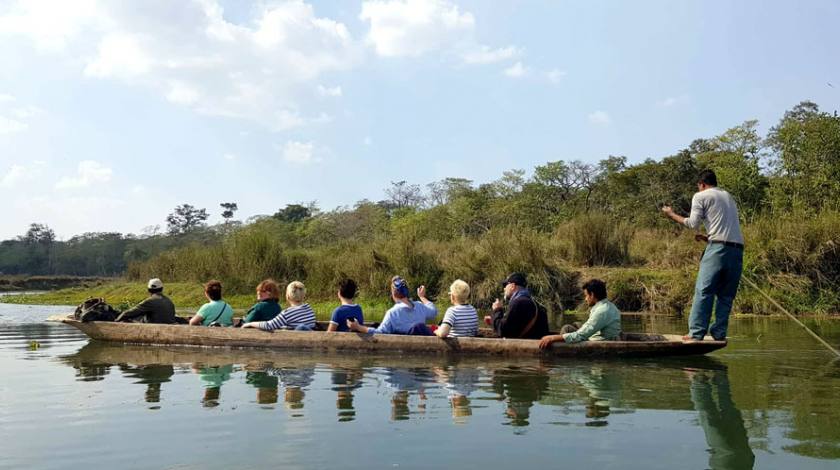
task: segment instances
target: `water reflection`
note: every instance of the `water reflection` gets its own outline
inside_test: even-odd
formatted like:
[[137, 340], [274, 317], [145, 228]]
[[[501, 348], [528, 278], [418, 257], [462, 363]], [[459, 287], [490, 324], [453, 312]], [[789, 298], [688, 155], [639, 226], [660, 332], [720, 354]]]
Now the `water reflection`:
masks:
[[156, 404], [160, 402], [162, 385], [164, 383], [170, 382], [175, 370], [172, 364], [157, 364], [142, 366], [134, 366], [125, 364], [121, 364], [119, 367], [124, 376], [139, 379], [134, 383], [146, 385], [145, 398], [145, 403]]
[[354, 407], [354, 391], [362, 386], [363, 372], [361, 368], [356, 369], [337, 367], [334, 366], [331, 375], [331, 390], [336, 392], [336, 406], [339, 422], [345, 422], [354, 421], [356, 414]]
[[549, 377], [545, 369], [541, 368], [506, 368], [494, 370], [492, 380], [492, 389], [506, 405], [505, 414], [509, 419], [505, 424], [516, 426], [529, 426], [530, 408], [542, 398], [549, 385]]
[[277, 403], [278, 399], [278, 387], [279, 381], [277, 377], [270, 375], [265, 370], [251, 371], [246, 371], [246, 383], [251, 385], [257, 389], [256, 400], [258, 404], [265, 405], [272, 405]]
[[687, 369], [686, 373], [690, 378], [690, 394], [709, 448], [709, 468], [714, 469], [753, 469], [755, 457], [750, 447], [742, 416], [732, 399], [727, 370], [701, 371]]
[[448, 393], [448, 398], [451, 407], [453, 420], [456, 424], [466, 424], [469, 418], [472, 414], [472, 407], [469, 397], [477, 388], [481, 373], [480, 369], [472, 367], [461, 367], [454, 364], [447, 367], [438, 367], [434, 368], [437, 380], [444, 385]]
[[227, 364], [215, 366], [207, 366], [201, 363], [197, 363], [192, 366], [193, 371], [198, 374], [202, 383], [204, 390], [203, 397], [201, 401], [204, 407], [211, 408], [218, 406], [220, 402], [221, 392], [221, 388], [224, 383], [229, 380], [233, 369], [233, 364]]
[[[672, 420], [695, 426], [696, 449], [707, 449], [708, 457], [695, 455], [711, 468], [752, 468], [756, 459], [752, 449], [761, 454], [761, 447], [826, 458], [836, 458], [837, 412], [832, 406], [838, 378], [835, 368], [800, 385], [808, 369], [786, 362], [771, 368], [764, 357], [739, 354], [730, 369], [714, 358], [632, 361], [545, 361], [534, 359], [502, 359], [490, 362], [483, 358], [348, 356], [321, 354], [295, 354], [267, 351], [213, 350], [167, 347], [109, 345], [90, 341], [75, 354], [60, 359], [75, 368], [77, 380], [99, 382], [115, 369], [132, 385], [150, 408], [194, 402], [194, 398], [180, 401], [177, 397], [196, 394], [195, 383], [202, 382], [200, 407], [216, 408], [223, 402], [232, 409], [249, 405], [270, 410], [282, 401], [284, 412], [308, 424], [380, 420], [397, 426], [408, 420], [445, 420], [464, 427], [490, 422], [509, 426], [506, 432], [521, 433], [537, 427], [561, 423], [570, 431], [554, 428], [558, 432], [582, 432], [581, 427], [605, 427], [616, 430], [633, 425], [635, 418], [628, 415], [649, 410], [663, 411], [655, 419]], [[760, 435], [763, 429], [783, 426], [783, 431], [774, 434], [793, 440], [773, 446], [771, 431]], [[794, 389], [780, 388], [768, 394], [767, 383], [786, 385], [789, 381]], [[797, 395], [795, 386], [815, 389]], [[779, 409], [784, 410], [781, 420], [770, 417]], [[113, 379], [103, 387], [118, 386]], [[360, 409], [369, 410], [365, 416], [360, 416]], [[560, 414], [562, 423], [552, 421]], [[685, 420], [686, 413], [697, 419]]]

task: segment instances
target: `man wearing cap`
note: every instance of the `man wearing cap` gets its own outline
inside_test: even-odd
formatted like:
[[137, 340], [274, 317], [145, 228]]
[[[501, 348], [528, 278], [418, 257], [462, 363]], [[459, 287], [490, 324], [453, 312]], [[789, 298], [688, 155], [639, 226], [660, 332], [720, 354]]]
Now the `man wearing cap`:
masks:
[[[697, 233], [695, 240], [708, 242], [700, 264], [691, 312], [689, 318], [689, 334], [682, 339], [689, 341], [702, 340], [708, 331], [715, 340], [726, 340], [729, 316], [738, 287], [742, 272], [744, 240], [740, 229], [738, 211], [735, 201], [729, 193], [718, 188], [716, 174], [711, 170], [704, 170], [699, 174], [697, 184], [698, 192], [693, 195], [690, 215], [686, 218], [678, 215], [668, 205], [662, 208], [663, 213], [672, 220], [691, 229], [699, 229], [702, 223], [706, 229], [706, 235]], [[709, 328], [713, 307], [715, 312], [715, 322]]]
[[485, 318], [485, 322], [491, 322], [495, 331], [499, 336], [507, 338], [539, 339], [543, 336], [548, 334], [548, 326], [547, 315], [532, 298], [527, 288], [527, 279], [523, 273], [513, 272], [502, 283], [504, 290], [504, 298], [509, 301], [506, 311], [502, 300], [496, 299], [492, 306], [494, 314]]
[[150, 296], [136, 306], [122, 313], [115, 321], [122, 322], [135, 322], [165, 324], [170, 324], [177, 323], [174, 304], [170, 299], [163, 294], [163, 282], [159, 279], [155, 278], [148, 281], [148, 291]]

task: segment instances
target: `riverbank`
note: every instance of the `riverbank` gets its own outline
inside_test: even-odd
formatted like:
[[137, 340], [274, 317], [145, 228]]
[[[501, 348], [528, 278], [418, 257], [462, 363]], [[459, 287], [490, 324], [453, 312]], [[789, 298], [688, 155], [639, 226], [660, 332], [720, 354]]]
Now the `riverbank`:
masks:
[[74, 288], [91, 288], [107, 282], [114, 282], [113, 278], [98, 277], [92, 276], [73, 276], [67, 275], [45, 276], [32, 276], [0, 275], [0, 292], [39, 291]]

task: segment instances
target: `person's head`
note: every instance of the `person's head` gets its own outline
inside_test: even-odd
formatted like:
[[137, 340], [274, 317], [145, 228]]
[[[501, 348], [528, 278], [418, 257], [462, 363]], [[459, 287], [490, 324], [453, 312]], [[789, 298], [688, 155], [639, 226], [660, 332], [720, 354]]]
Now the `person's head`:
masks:
[[526, 275], [520, 272], [512, 272], [503, 282], [502, 280], [502, 285], [504, 289], [504, 295], [507, 299], [511, 298], [513, 294], [519, 290], [527, 288], [527, 280]]
[[347, 278], [340, 280], [338, 287], [338, 295], [342, 298], [347, 300], [351, 300], [356, 296], [357, 290], [357, 285], [354, 280]]
[[607, 295], [607, 291], [605, 282], [599, 279], [590, 279], [582, 287], [586, 303], [591, 306], [602, 300], [606, 299]]
[[221, 300], [222, 296], [222, 285], [220, 281], [216, 280], [211, 280], [206, 283], [204, 287], [206, 296], [211, 300], [216, 301]]
[[153, 278], [148, 281], [147, 288], [149, 294], [159, 294], [163, 292], [163, 284], [161, 280], [157, 278]]
[[299, 281], [293, 281], [287, 285], [286, 290], [286, 298], [290, 303], [294, 303], [299, 304], [305, 302], [306, 293], [306, 289], [303, 283]]
[[259, 283], [256, 289], [257, 296], [259, 300], [273, 299], [274, 300], [280, 300], [280, 289], [276, 281], [272, 279], [266, 279]]
[[697, 180], [698, 189], [702, 191], [711, 187], [716, 187], [718, 183], [716, 175], [714, 171], [709, 169], [705, 169], [699, 173]]
[[458, 279], [451, 284], [449, 288], [450, 299], [453, 304], [458, 305], [463, 305], [468, 303], [470, 294], [470, 287], [465, 281]]
[[394, 276], [391, 281], [391, 291], [392, 297], [396, 300], [401, 300], [409, 298], [409, 288], [407, 283], [404, 279], [399, 276]]

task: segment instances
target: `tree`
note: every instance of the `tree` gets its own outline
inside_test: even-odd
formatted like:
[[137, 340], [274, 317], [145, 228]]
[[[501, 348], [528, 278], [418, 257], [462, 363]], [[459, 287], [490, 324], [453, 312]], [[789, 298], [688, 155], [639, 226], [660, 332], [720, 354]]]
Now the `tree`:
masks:
[[197, 209], [193, 206], [189, 204], [184, 204], [176, 207], [173, 212], [166, 217], [167, 229], [170, 235], [176, 235], [189, 233], [206, 226], [205, 221], [210, 217], [205, 208]]
[[289, 204], [284, 208], [277, 211], [272, 217], [281, 221], [293, 223], [300, 222], [310, 218], [318, 211], [317, 204], [313, 201], [306, 205], [296, 204]]
[[55, 240], [55, 232], [45, 224], [32, 223], [24, 236], [23, 235], [20, 239], [28, 244], [51, 245]]
[[772, 153], [771, 163], [773, 172], [771, 183], [771, 194], [773, 209], [783, 209], [797, 208], [813, 211], [840, 207], [840, 144], [840, 117], [820, 111], [817, 105], [805, 100], [786, 113], [778, 125], [771, 129], [767, 141]]
[[231, 202], [224, 203], [220, 203], [220, 207], [224, 210], [221, 215], [225, 221], [225, 225], [226, 224], [230, 223], [232, 218], [233, 218], [235, 213], [238, 209], [237, 203]]
[[462, 195], [468, 192], [472, 189], [472, 180], [461, 178], [445, 178], [443, 180], [427, 184], [429, 194], [426, 199], [427, 203], [432, 207], [445, 204]]
[[396, 182], [391, 182], [391, 186], [384, 191], [389, 198], [388, 202], [392, 202], [394, 209], [413, 208], [419, 208], [423, 203], [425, 199], [419, 185], [413, 185], [409, 184], [404, 180]]

